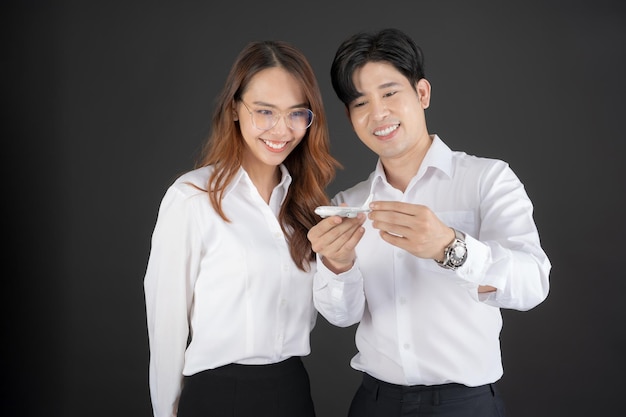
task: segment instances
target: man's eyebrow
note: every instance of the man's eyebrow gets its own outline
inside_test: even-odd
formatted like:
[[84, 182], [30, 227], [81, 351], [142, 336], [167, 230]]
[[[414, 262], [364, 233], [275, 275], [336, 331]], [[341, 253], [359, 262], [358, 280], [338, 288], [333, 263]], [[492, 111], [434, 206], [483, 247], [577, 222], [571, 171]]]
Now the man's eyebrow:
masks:
[[384, 89], [397, 86], [400, 84], [394, 81], [392, 81], [390, 82], [384, 83], [379, 86], [378, 89]]
[[[391, 81], [382, 84], [377, 87], [378, 90], [383, 90], [389, 88], [395, 87], [400, 85], [401, 84], [395, 81]], [[353, 100], [350, 102], [353, 102], [365, 96], [366, 95], [362, 92], [357, 90], [357, 94]]]

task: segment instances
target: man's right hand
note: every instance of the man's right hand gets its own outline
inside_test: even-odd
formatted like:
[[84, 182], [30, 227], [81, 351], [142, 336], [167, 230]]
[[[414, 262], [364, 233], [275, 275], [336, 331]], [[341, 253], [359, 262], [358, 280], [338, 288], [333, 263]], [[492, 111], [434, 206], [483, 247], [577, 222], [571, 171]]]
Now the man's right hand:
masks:
[[365, 230], [362, 225], [367, 217], [362, 213], [359, 213], [356, 218], [345, 218], [337, 216], [332, 216], [322, 220], [315, 226], [310, 229], [307, 236], [312, 246], [313, 251], [320, 255], [323, 263], [332, 271], [337, 274], [347, 271], [353, 266], [356, 255], [355, 248], [362, 237]]

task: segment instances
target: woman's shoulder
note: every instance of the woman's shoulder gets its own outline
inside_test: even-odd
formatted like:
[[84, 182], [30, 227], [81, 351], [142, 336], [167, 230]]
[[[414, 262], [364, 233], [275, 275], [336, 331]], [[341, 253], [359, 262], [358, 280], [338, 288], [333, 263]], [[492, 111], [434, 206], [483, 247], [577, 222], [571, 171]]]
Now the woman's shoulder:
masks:
[[213, 170], [213, 166], [205, 166], [185, 172], [177, 178], [170, 187], [188, 196], [195, 194], [206, 192], [210, 175]]

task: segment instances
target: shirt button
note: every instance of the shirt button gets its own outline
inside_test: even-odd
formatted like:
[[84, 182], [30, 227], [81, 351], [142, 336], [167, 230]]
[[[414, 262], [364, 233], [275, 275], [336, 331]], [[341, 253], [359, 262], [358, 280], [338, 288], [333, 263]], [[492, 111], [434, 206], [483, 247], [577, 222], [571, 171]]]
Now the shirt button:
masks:
[[401, 305], [407, 304], [406, 303], [406, 298], [404, 297], [400, 297], [399, 301]]
[[407, 350], [411, 347], [410, 346], [408, 343], [405, 343], [403, 346], [404, 349]]

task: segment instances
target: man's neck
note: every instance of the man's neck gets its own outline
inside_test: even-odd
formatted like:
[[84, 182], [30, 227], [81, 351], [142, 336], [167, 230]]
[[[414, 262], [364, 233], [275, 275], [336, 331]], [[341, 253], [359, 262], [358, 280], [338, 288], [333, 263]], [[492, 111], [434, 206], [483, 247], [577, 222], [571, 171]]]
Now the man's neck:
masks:
[[424, 146], [417, 146], [409, 152], [397, 158], [381, 158], [381, 162], [385, 171], [386, 178], [390, 185], [399, 190], [404, 192], [408, 186], [411, 180], [417, 173], [422, 163], [427, 152], [432, 144], [432, 135], [429, 141], [423, 141]]

